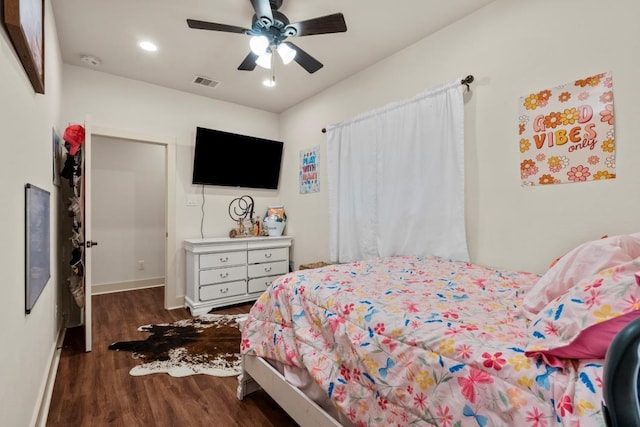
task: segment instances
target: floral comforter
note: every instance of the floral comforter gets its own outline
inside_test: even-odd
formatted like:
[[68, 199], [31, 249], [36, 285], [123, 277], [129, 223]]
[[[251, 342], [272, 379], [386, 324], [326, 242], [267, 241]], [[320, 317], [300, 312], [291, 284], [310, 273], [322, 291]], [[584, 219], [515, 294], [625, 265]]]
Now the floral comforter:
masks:
[[605, 426], [601, 412], [602, 390], [602, 360], [573, 361], [560, 370], [524, 356], [528, 322], [518, 311], [523, 295], [540, 278], [534, 274], [513, 272], [427, 257], [393, 257], [290, 273], [274, 281], [271, 288], [254, 304], [243, 332], [241, 353], [256, 355], [306, 369], [332, 400], [339, 410], [357, 425], [434, 425], [446, 427], [471, 426]]

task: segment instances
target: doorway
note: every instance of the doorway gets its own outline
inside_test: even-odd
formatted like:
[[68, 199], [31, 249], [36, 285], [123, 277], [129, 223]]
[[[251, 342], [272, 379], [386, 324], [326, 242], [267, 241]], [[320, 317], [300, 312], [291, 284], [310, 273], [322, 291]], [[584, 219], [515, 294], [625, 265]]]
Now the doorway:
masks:
[[92, 295], [164, 286], [165, 280], [165, 247], [166, 225], [165, 215], [166, 193], [165, 188], [166, 176], [165, 166], [166, 146], [126, 139], [94, 135], [92, 139], [91, 221], [92, 241], [100, 243], [93, 251], [94, 256], [91, 273]]
[[[175, 264], [176, 244], [175, 235], [176, 231], [175, 220], [175, 211], [176, 153], [175, 140], [171, 138], [137, 134], [139, 133], [104, 128], [93, 126], [86, 126], [90, 130], [91, 140], [103, 141], [108, 140], [124, 144], [139, 144], [138, 147], [152, 147], [159, 148], [162, 152], [163, 165], [156, 165], [163, 169], [162, 179], [164, 222], [164, 243], [160, 249], [163, 257], [164, 271], [164, 305], [165, 309], [184, 307], [183, 297], [176, 297], [176, 268]], [[135, 256], [133, 260], [136, 271], [143, 271], [148, 265], [145, 260]], [[119, 188], [112, 184], [111, 191], [117, 193]], [[101, 197], [88, 188], [93, 197]], [[120, 154], [121, 158], [128, 155], [126, 151]], [[143, 270], [139, 270], [140, 266], [140, 261], [142, 261]], [[89, 166], [92, 170], [87, 175], [92, 175], [93, 166]], [[145, 159], [136, 159], [136, 160], [144, 163]], [[95, 240], [90, 235], [85, 238]], [[100, 252], [92, 252], [98, 257]], [[94, 250], [100, 250], [98, 245]], [[89, 117], [86, 122], [91, 122]]]

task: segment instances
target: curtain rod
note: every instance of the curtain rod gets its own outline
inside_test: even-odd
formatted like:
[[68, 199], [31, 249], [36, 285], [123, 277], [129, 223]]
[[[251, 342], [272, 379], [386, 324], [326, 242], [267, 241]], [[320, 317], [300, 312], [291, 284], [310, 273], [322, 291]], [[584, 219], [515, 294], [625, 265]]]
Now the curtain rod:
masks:
[[[465, 85], [467, 88], [467, 90], [469, 90], [469, 86], [474, 80], [474, 76], [472, 75], [468, 75], [468, 76], [461, 80], [461, 85]], [[322, 133], [326, 133], [326, 128], [322, 128]]]

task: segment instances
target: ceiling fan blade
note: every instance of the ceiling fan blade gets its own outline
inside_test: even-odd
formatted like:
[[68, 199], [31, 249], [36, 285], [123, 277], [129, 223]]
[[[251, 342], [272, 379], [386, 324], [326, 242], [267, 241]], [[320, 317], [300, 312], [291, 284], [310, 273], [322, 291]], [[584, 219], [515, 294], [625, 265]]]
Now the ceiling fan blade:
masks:
[[258, 19], [264, 18], [268, 19], [268, 23], [263, 21], [263, 23], [269, 25], [274, 22], [273, 15], [271, 7], [269, 0], [251, 0], [252, 5]]
[[239, 66], [238, 65], [238, 70], [251, 71], [253, 71], [256, 67], [256, 60], [258, 59], [258, 55], [252, 52], [251, 51]]
[[218, 31], [226, 32], [243, 34], [247, 34], [250, 30], [243, 28], [235, 26], [223, 24], [209, 22], [196, 20], [192, 19], [187, 19], [187, 23], [190, 28], [194, 29], [198, 29]]
[[346, 23], [342, 12], [330, 15], [324, 16], [308, 20], [290, 24], [285, 27], [284, 32], [289, 36], [306, 36], [310, 35], [334, 33], [343, 32], [347, 31]]
[[323, 67], [323, 64], [321, 63], [299, 47], [292, 43], [287, 41], [288, 42], [283, 42], [296, 51], [296, 55], [294, 58], [295, 61], [304, 68], [307, 72], [312, 73], [316, 72]]

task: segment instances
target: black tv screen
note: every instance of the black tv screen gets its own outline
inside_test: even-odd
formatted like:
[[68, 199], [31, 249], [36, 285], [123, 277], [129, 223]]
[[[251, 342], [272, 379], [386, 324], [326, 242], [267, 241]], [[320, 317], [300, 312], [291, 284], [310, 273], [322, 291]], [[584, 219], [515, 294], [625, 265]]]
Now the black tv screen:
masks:
[[193, 184], [198, 184], [269, 189], [277, 189], [278, 187], [283, 146], [283, 142], [242, 135], [211, 129], [197, 127], [195, 145], [193, 175]]

